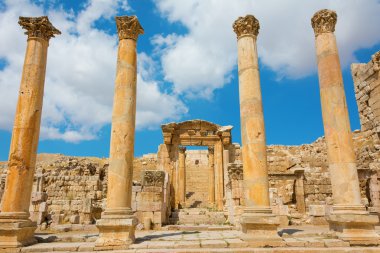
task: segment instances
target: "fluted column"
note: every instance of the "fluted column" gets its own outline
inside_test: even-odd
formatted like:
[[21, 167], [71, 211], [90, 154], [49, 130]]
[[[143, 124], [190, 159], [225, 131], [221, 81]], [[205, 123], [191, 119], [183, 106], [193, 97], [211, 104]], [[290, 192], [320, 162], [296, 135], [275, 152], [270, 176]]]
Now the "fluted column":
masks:
[[214, 148], [213, 146], [209, 146], [208, 149], [208, 158], [209, 180], [208, 195], [209, 203], [209, 207], [211, 207], [211, 208], [215, 206], [215, 178], [214, 159]]
[[358, 223], [365, 224], [368, 231], [362, 231], [361, 238], [374, 236], [374, 234], [368, 233], [370, 229], [371, 217], [367, 215], [365, 208], [361, 203], [360, 189], [353, 143], [345, 95], [337, 46], [334, 33], [337, 20], [337, 14], [333, 11], [324, 9], [315, 13], [311, 20], [311, 23], [314, 30], [317, 60], [322, 112], [325, 135], [327, 146], [327, 151], [334, 203], [333, 208], [333, 213], [329, 218], [330, 228], [338, 232], [343, 239], [352, 240], [356, 240], [359, 227]]
[[[237, 35], [238, 53], [239, 86], [240, 106], [242, 146], [242, 154], [244, 177], [245, 204], [244, 213], [242, 217], [242, 224], [243, 232], [258, 234], [258, 230], [264, 233], [262, 229], [264, 220], [256, 219], [251, 216], [256, 215], [267, 215], [273, 217], [270, 206], [266, 146], [265, 132], [259, 72], [257, 48], [256, 42], [259, 30], [259, 22], [252, 14], [247, 16], [238, 18], [233, 25], [233, 29]], [[278, 221], [274, 217], [270, 223], [271, 223], [272, 236], [275, 236], [275, 232]]]
[[186, 203], [186, 171], [185, 167], [186, 167], [185, 163], [186, 157], [186, 147], [181, 146], [180, 148], [179, 146], [179, 156], [178, 175], [178, 208], [184, 208]]
[[47, 16], [42, 17], [19, 17], [19, 23], [26, 31], [28, 39], [21, 81], [9, 154], [8, 171], [4, 194], [2, 200], [0, 218], [0, 248], [5, 247], [16, 247], [32, 243], [35, 241], [33, 234], [37, 225], [29, 220], [29, 208], [38, 146], [43, 99], [47, 57], [49, 41], [55, 35], [61, 33], [50, 22]]
[[108, 179], [107, 206], [101, 218], [97, 223], [100, 234], [95, 246], [100, 247], [106, 246], [109, 247], [126, 247], [134, 241], [134, 232], [137, 221], [133, 214], [131, 207], [133, 162], [134, 153], [135, 118], [136, 112], [136, 69], [137, 63], [136, 44], [138, 36], [144, 32], [136, 16], [124, 16], [116, 18], [119, 41], [113, 108], [109, 165], [108, 172]]

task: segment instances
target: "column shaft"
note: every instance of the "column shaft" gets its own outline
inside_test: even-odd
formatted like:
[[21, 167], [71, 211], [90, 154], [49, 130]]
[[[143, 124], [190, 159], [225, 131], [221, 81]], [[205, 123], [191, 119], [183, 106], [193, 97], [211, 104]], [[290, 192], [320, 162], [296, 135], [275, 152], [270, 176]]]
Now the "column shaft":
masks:
[[39, 135], [42, 108], [44, 88], [48, 42], [42, 39], [34, 38], [28, 40], [20, 89], [15, 118], [9, 155], [8, 172], [2, 204], [2, 212], [21, 212], [29, 216], [29, 209], [35, 166]]
[[215, 180], [214, 153], [214, 149], [213, 147], [209, 147], [208, 158], [209, 177], [209, 184], [208, 191], [209, 205], [210, 207], [214, 207], [215, 203]]
[[136, 41], [131, 39], [122, 39], [119, 43], [117, 63], [117, 69], [115, 85], [115, 90], [112, 121], [110, 152], [108, 176], [107, 210], [118, 209], [131, 209], [132, 183], [133, 164], [134, 152], [135, 119], [136, 109]]
[[252, 14], [247, 16], [238, 18], [233, 25], [234, 30], [237, 35], [238, 53], [239, 87], [241, 127], [242, 145], [242, 158], [243, 162], [245, 206], [241, 218], [242, 230], [244, 234], [243, 239], [247, 241], [260, 241], [264, 246], [281, 244], [281, 239], [277, 233], [277, 228], [279, 224], [279, 219], [272, 212], [270, 205], [267, 160], [265, 132], [261, 92], [256, 41], [259, 30], [259, 22]]
[[216, 206], [218, 210], [223, 210], [223, 194], [224, 196], [223, 190], [224, 186], [223, 185], [223, 146], [221, 141], [219, 141], [215, 144], [214, 149], [214, 157], [215, 163], [214, 161], [215, 169], [215, 196]]
[[186, 152], [185, 154], [186, 148], [184, 147], [180, 147], [179, 157], [178, 176], [178, 206], [182, 208], [186, 207], [185, 206], [186, 198], [186, 190], [185, 186], [186, 182], [186, 173], [185, 168]]
[[361, 205], [361, 201], [356, 162], [351, 131], [341, 70], [337, 46], [334, 33], [331, 32], [318, 34], [315, 38], [319, 80], [322, 112], [327, 149], [333, 196], [334, 205]]
[[337, 20], [336, 12], [325, 9], [317, 12], [310, 21], [315, 33], [315, 39], [322, 112], [326, 142], [334, 205], [333, 210], [327, 218], [331, 230], [333, 230], [340, 239], [350, 242], [350, 245], [358, 245], [379, 244], [379, 235], [376, 234], [374, 225], [379, 221], [377, 216], [369, 214], [361, 203], [360, 189], [353, 143], [341, 71], [337, 46], [334, 33]]
[[18, 247], [34, 243], [36, 241], [33, 235], [37, 223], [29, 221], [29, 209], [32, 191], [39, 137], [42, 108], [43, 101], [47, 56], [47, 51], [49, 43], [49, 39], [55, 35], [60, 33], [50, 22], [46, 16], [34, 18], [20, 17], [19, 23], [23, 28], [27, 30], [28, 39], [19, 93], [9, 154], [8, 170], [4, 194], [2, 200], [0, 218], [0, 248], [9, 247]]
[[135, 239], [135, 227], [137, 224], [137, 219], [134, 215], [131, 207], [132, 189], [132, 181], [134, 150], [135, 123], [136, 109], [136, 68], [137, 60], [136, 47], [138, 35], [144, 32], [136, 16], [123, 16], [121, 17], [116, 17], [116, 22], [119, 39], [116, 76], [114, 94], [110, 148], [110, 153], [108, 173], [108, 181], [107, 204], [106, 210], [102, 214], [101, 220], [97, 220], [96, 224], [99, 231], [99, 236], [95, 243], [95, 249], [106, 247], [113, 249], [113, 247], [119, 248], [127, 248]]
[[269, 190], [267, 165], [266, 144], [261, 92], [256, 41], [256, 36], [243, 36], [238, 39], [238, 57], [239, 79], [240, 110], [241, 118], [242, 152], [246, 198], [246, 206], [251, 207], [269, 207], [270, 203], [269, 198]]

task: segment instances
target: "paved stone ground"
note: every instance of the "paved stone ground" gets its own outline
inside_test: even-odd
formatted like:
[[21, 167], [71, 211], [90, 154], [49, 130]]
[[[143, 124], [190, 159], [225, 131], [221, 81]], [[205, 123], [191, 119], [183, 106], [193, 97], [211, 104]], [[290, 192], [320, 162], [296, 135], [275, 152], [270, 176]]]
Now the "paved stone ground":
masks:
[[[282, 247], [272, 248], [258, 248], [251, 244], [249, 245], [240, 239], [241, 232], [233, 230], [201, 231], [172, 230], [150, 231], [136, 231], [136, 243], [130, 246], [129, 250], [114, 250], [113, 252], [311, 252], [343, 252], [356, 252], [360, 253], [373, 252], [380, 252], [380, 247], [350, 247], [349, 243], [333, 238], [329, 232], [327, 226], [311, 227], [290, 227], [284, 228], [279, 232], [283, 239]], [[70, 232], [53, 234], [37, 234], [40, 243], [11, 252], [93, 252], [94, 242], [97, 237], [97, 233], [93, 231], [74, 231]], [[110, 252], [112, 251], [101, 251], [104, 252]]]

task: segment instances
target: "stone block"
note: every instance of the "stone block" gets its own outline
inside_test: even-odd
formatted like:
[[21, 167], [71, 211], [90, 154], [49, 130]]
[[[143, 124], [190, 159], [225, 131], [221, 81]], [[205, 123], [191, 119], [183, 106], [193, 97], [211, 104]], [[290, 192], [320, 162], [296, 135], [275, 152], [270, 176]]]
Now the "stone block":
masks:
[[160, 202], [153, 202], [146, 201], [142, 202], [137, 202], [137, 210], [142, 211], [151, 211], [149, 212], [157, 211], [161, 211], [162, 205], [162, 203]]
[[326, 210], [326, 206], [324, 205], [309, 205], [309, 215], [312, 216], [325, 216]]
[[80, 216], [78, 215], [73, 215], [69, 218], [71, 219], [69, 220], [71, 224], [79, 224]]

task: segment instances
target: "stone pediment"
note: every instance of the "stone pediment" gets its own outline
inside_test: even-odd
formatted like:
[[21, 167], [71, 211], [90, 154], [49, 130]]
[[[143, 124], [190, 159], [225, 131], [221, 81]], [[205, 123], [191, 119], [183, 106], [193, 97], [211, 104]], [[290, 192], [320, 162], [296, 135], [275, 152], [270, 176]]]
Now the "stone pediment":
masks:
[[185, 121], [177, 123], [171, 123], [165, 124], [161, 126], [163, 132], [164, 142], [166, 144], [173, 144], [173, 142], [177, 143], [181, 145], [198, 146], [206, 146], [213, 145], [217, 141], [222, 140], [224, 144], [231, 144], [231, 134], [232, 126], [221, 126], [214, 123], [203, 120], [197, 120], [193, 120]]

